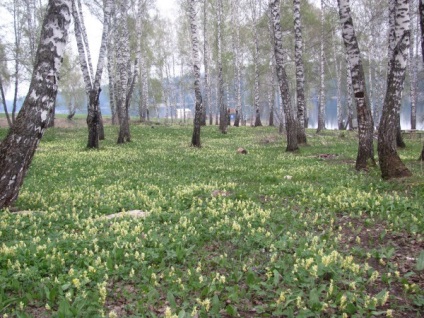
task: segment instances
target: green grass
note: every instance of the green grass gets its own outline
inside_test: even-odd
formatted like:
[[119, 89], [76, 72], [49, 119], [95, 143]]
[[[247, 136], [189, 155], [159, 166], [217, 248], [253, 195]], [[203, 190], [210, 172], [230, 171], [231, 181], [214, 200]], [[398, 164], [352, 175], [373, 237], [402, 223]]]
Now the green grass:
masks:
[[[341, 317], [402, 316], [419, 317], [424, 309], [423, 278], [424, 186], [422, 165], [416, 160], [422, 146], [419, 140], [406, 140], [408, 148], [399, 152], [413, 174], [413, 178], [389, 182], [382, 181], [377, 167], [365, 174], [354, 171], [357, 142], [355, 133], [327, 131], [318, 136], [309, 131], [309, 144], [294, 154], [285, 152], [284, 138], [271, 128], [231, 127], [227, 135], [220, 134], [216, 126], [202, 128], [202, 150], [190, 147], [191, 128], [186, 126], [136, 126], [131, 127], [133, 142], [116, 146], [117, 127], [106, 126], [107, 140], [101, 142], [101, 150], [85, 150], [87, 129], [50, 129], [40, 144], [13, 210], [18, 212], [0, 211], [0, 315], [11, 317], [190, 317]], [[124, 218], [109, 220], [102, 216], [131, 209], [150, 212], [145, 219]], [[248, 155], [236, 154], [237, 147], [247, 148]], [[319, 154], [338, 154], [327, 159], [320, 158]], [[2, 128], [0, 136], [7, 134]]]

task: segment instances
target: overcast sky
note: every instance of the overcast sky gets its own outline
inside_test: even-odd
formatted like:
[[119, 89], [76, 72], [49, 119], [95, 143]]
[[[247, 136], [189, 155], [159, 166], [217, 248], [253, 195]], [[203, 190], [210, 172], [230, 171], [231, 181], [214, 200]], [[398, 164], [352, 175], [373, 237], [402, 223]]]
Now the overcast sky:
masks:
[[[84, 17], [87, 29], [89, 39], [91, 55], [93, 60], [94, 71], [97, 63], [98, 54], [102, 32], [102, 26], [100, 22], [89, 14], [88, 10], [84, 10]], [[177, 5], [175, 0], [156, 0], [158, 11], [163, 15], [172, 19], [176, 16], [177, 9]], [[0, 25], [11, 25], [12, 18], [8, 13], [1, 9], [1, 13], [3, 17], [3, 21]], [[68, 45], [73, 48], [73, 51], [77, 54], [76, 46], [76, 42], [72, 31], [68, 39], [69, 43]], [[26, 96], [28, 88], [28, 83], [23, 83], [19, 88], [19, 96]], [[9, 100], [13, 99], [13, 88], [11, 84], [6, 90], [6, 98]], [[11, 32], [7, 34], [14, 34]]]

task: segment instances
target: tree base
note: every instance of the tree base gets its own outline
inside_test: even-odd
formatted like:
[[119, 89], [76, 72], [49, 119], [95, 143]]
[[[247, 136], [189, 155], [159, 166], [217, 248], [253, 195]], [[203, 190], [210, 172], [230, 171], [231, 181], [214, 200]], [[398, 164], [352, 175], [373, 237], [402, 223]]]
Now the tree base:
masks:
[[413, 174], [409, 170], [404, 164], [396, 153], [384, 156], [380, 156], [379, 163], [380, 163], [380, 167], [382, 174], [382, 179], [387, 180], [398, 178], [410, 177]]

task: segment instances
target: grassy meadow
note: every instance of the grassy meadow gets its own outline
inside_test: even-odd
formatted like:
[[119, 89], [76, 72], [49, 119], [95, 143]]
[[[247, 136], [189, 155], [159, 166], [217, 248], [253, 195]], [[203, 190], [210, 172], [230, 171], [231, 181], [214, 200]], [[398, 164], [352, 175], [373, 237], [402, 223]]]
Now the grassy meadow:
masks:
[[[407, 147], [399, 153], [414, 174], [412, 178], [388, 182], [381, 180], [378, 167], [366, 173], [357, 173], [354, 169], [357, 147], [356, 132], [326, 131], [319, 135], [308, 130], [309, 144], [296, 153], [286, 153], [284, 137], [274, 128], [230, 127], [228, 135], [222, 135], [215, 126], [201, 128], [203, 149], [190, 148], [192, 127], [186, 126], [153, 126], [133, 125], [131, 129], [133, 142], [123, 145], [116, 145], [117, 127], [106, 126], [106, 137], [99, 150], [86, 150], [87, 128], [55, 128], [48, 130], [39, 146], [17, 201], [11, 209], [0, 211], [0, 317], [347, 317], [422, 317], [424, 309], [424, 167], [417, 159], [422, 147], [422, 139], [406, 139]], [[109, 219], [104, 216], [119, 212], [141, 210], [147, 212], [144, 218], [125, 217]], [[236, 153], [238, 147], [247, 148], [247, 155]], [[7, 135], [3, 127], [0, 137]]]

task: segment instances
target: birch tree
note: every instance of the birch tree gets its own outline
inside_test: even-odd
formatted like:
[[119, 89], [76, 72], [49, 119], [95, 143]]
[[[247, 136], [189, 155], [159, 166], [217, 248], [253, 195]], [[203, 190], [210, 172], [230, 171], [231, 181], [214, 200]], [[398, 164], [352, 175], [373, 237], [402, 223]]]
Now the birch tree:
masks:
[[324, 42], [324, 0], [321, 0], [321, 30], [320, 53], [320, 92], [319, 97], [318, 118], [318, 122], [317, 133], [318, 133], [325, 129], [325, 70], [324, 65], [325, 61]]
[[343, 115], [341, 99], [341, 65], [337, 59], [336, 38], [335, 34], [333, 32], [332, 36], [333, 48], [333, 56], [335, 68], [336, 83], [337, 89], [337, 115], [338, 129], [341, 130], [345, 130], [346, 126], [344, 122]]
[[367, 170], [369, 161], [373, 165], [375, 164], [373, 152], [373, 124], [371, 112], [367, 100], [364, 74], [363, 67], [358, 44], [352, 19], [349, 0], [338, 0], [339, 14], [342, 27], [342, 33], [347, 55], [348, 55], [353, 89], [356, 103], [357, 111], [358, 128], [359, 138], [358, 152], [356, 162], [356, 170]]
[[276, 70], [279, 83], [280, 91], [282, 97], [284, 110], [287, 136], [287, 144], [286, 151], [290, 151], [290, 152], [298, 150], [297, 133], [297, 124], [295, 120], [291, 103], [291, 98], [289, 90], [289, 85], [287, 75], [284, 66], [284, 54], [282, 42], [282, 32], [280, 22], [280, 0], [270, 0], [269, 3], [270, 13], [272, 20], [274, 31], [274, 54], [276, 62]]
[[199, 45], [197, 30], [196, 15], [196, 8], [195, 6], [196, 0], [189, 0], [189, 9], [190, 29], [191, 33], [192, 53], [193, 66], [194, 76], [195, 106], [195, 110], [194, 127], [192, 137], [191, 145], [195, 147], [201, 147], [201, 142], [200, 138], [202, 113], [202, 99], [200, 85], [200, 70]]
[[218, 94], [219, 118], [219, 129], [223, 134], [227, 134], [227, 125], [228, 127], [227, 118], [227, 107], [224, 102], [224, 81], [223, 77], [222, 56], [222, 21], [223, 7], [222, 0], [217, 0], [217, 47], [218, 61], [217, 66], [218, 70], [218, 86], [217, 90]]
[[106, 52], [109, 23], [109, 19], [111, 4], [111, 0], [104, 0], [103, 23], [103, 30], [97, 65], [96, 73], [94, 74], [91, 58], [91, 56], [88, 39], [82, 14], [81, 0], [72, 1], [72, 12], [74, 19], [75, 34], [77, 42], [77, 46], [79, 55], [81, 68], [85, 84], [86, 92], [88, 96], [88, 112], [87, 116], [88, 134], [87, 148], [99, 148], [99, 139], [104, 139], [103, 127], [99, 103], [100, 87]]
[[[417, 73], [418, 61], [416, 61], [414, 53], [414, 40], [418, 45], [418, 42], [414, 35], [418, 32], [414, 26], [414, 12], [415, 12], [414, 8], [415, 0], [410, 0], [410, 27], [411, 33], [410, 38], [409, 61], [409, 67], [410, 89], [410, 101], [411, 109], [410, 120], [411, 130], [416, 130], [416, 124], [417, 120], [416, 116], [417, 108]], [[416, 50], [416, 54], [418, 54], [418, 50]]]
[[295, 45], [295, 53], [296, 75], [296, 87], [297, 109], [297, 140], [299, 144], [305, 144], [307, 141], [305, 130], [305, 118], [304, 114], [306, 106], [305, 98], [304, 85], [304, 75], [303, 52], [303, 45], [302, 30], [300, 8], [300, 0], [293, 0], [294, 14]]
[[117, 143], [120, 144], [131, 141], [129, 125], [129, 116], [128, 92], [130, 81], [130, 74], [128, 66], [130, 62], [130, 57], [129, 38], [127, 16], [127, 0], [123, 0], [118, 6], [118, 21], [116, 36], [116, 44], [117, 42], [116, 54], [117, 72], [118, 76], [117, 83], [119, 89], [117, 97], [117, 110], [119, 122], [119, 131]]
[[396, 122], [401, 103], [401, 97], [407, 64], [410, 35], [409, 22], [409, 9], [408, 0], [389, 0], [394, 3], [395, 13], [395, 19], [390, 22], [394, 24], [393, 32], [390, 38], [389, 49], [391, 58], [389, 62], [389, 68], [387, 82], [387, 89], [379, 128], [378, 141], [378, 150], [380, 167], [383, 179], [397, 178], [410, 176], [411, 172], [407, 168], [401, 160], [397, 152], [395, 140], [396, 136]]
[[353, 110], [353, 103], [352, 98], [353, 92], [352, 83], [351, 70], [348, 53], [346, 53], [345, 63], [346, 65], [346, 87], [347, 91], [346, 94], [347, 112], [348, 114], [347, 119], [347, 123], [346, 123], [349, 128], [349, 130], [353, 130], [354, 129], [353, 124], [353, 115], [354, 117]]
[[[209, 32], [208, 23], [208, 0], [203, 0], [203, 35], [204, 39], [203, 46], [204, 50], [203, 51], [204, 73], [204, 91], [205, 91], [204, 95], [203, 106], [205, 115], [208, 111], [209, 117], [209, 125], [212, 125], [213, 118], [212, 114], [211, 99], [210, 78], [209, 67], [210, 51], [208, 37]], [[184, 118], [185, 116], [185, 109], [184, 111]], [[206, 117], [205, 119], [205, 125], [206, 123]]]
[[253, 54], [254, 72], [254, 98], [255, 118], [254, 127], [262, 126], [260, 110], [260, 106], [259, 85], [260, 87], [259, 78], [259, 50], [258, 27], [258, 9], [257, 0], [251, 0], [252, 16], [252, 26], [254, 46]]
[[[389, 0], [389, 35], [388, 58], [388, 74], [392, 68], [393, 58], [396, 48], [396, 16], [397, 12], [396, 1]], [[400, 104], [395, 115], [396, 118], [394, 122], [396, 128], [395, 131], [395, 143], [397, 147], [401, 148], [405, 148], [406, 146], [403, 139], [401, 132], [400, 115]], [[403, 90], [403, 80], [402, 82], [402, 86], [401, 90]], [[384, 104], [383, 107], [384, 109]]]
[[235, 83], [236, 107], [236, 111], [234, 125], [237, 128], [240, 124], [240, 120], [242, 116], [242, 100], [241, 91], [242, 87], [241, 68], [240, 43], [240, 24], [239, 19], [240, 7], [240, 3], [237, 1], [231, 1], [232, 10], [232, 14], [233, 34], [232, 32], [233, 40], [234, 63], [235, 71], [234, 69], [235, 77]]
[[42, 25], [40, 41], [37, 52], [36, 59], [28, 93], [14, 125], [9, 131], [7, 137], [0, 143], [0, 209], [11, 205], [17, 198], [25, 176], [33, 158], [36, 149], [47, 127], [54, 106], [58, 88], [58, 77], [67, 40], [68, 30], [71, 19], [71, 0], [49, 0], [47, 11]]
[[[419, 9], [418, 7], [420, 19], [421, 39], [421, 50], [423, 61], [424, 63], [424, 0], [419, 0]], [[424, 145], [423, 143], [423, 148], [419, 159], [422, 161], [424, 161]]]

